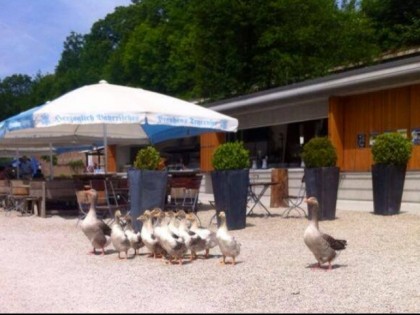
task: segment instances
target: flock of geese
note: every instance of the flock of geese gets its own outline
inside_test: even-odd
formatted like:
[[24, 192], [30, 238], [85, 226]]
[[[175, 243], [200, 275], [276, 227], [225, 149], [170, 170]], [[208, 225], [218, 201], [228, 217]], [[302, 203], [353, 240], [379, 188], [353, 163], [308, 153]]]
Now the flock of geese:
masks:
[[[133, 218], [129, 215], [123, 216], [120, 210], [116, 210], [113, 224], [109, 225], [97, 217], [95, 207], [98, 193], [93, 189], [85, 190], [85, 197], [90, 203], [89, 211], [81, 224], [81, 229], [91, 243], [93, 249], [91, 253], [95, 254], [97, 249], [105, 253], [105, 248], [112, 243], [113, 246], [118, 253], [118, 258], [127, 258], [130, 249], [134, 249], [135, 256], [142, 247], [147, 248], [149, 255], [158, 258], [162, 257], [165, 262], [182, 264], [184, 259], [188, 254], [191, 261], [197, 258], [198, 252], [204, 252], [204, 257], [208, 258], [210, 249], [218, 246], [222, 254], [222, 264], [227, 263], [226, 258], [230, 256], [232, 265], [236, 264], [236, 258], [240, 253], [240, 244], [228, 231], [224, 212], [219, 212], [220, 225], [216, 232], [201, 227], [195, 214], [180, 210], [176, 212], [170, 211], [165, 212], [158, 208], [147, 210], [136, 219], [143, 223], [140, 232], [135, 232], [132, 222]], [[121, 257], [123, 251], [125, 255]]]
[[[111, 226], [97, 218], [95, 207], [98, 192], [92, 189], [85, 191], [85, 197], [90, 201], [90, 207], [88, 213], [81, 224], [81, 229], [93, 246], [93, 254], [98, 249], [102, 250], [102, 254], [105, 254], [105, 247], [111, 243], [118, 253], [118, 258], [127, 258], [130, 249], [134, 249], [134, 256], [143, 247], [147, 248], [149, 255], [158, 258], [162, 257], [165, 262], [182, 264], [184, 259], [188, 254], [191, 261], [197, 258], [197, 252], [205, 252], [204, 257], [208, 258], [210, 249], [218, 246], [222, 254], [221, 263], [226, 264], [226, 257], [231, 257], [233, 266], [236, 262], [236, 258], [240, 253], [241, 244], [229, 233], [227, 228], [225, 212], [219, 212], [220, 225], [216, 232], [201, 227], [195, 214], [180, 210], [176, 212], [170, 211], [165, 212], [158, 208], [147, 210], [136, 219], [143, 223], [140, 232], [135, 232], [130, 215], [123, 216], [118, 209], [115, 214], [115, 219]], [[321, 268], [321, 264], [328, 263], [328, 270], [332, 269], [331, 262], [336, 258], [338, 253], [346, 248], [348, 241], [336, 239], [319, 230], [318, 215], [319, 204], [315, 197], [310, 197], [305, 200], [312, 212], [311, 220], [304, 232], [304, 242], [318, 262], [313, 267]], [[123, 251], [125, 256], [121, 257]]]

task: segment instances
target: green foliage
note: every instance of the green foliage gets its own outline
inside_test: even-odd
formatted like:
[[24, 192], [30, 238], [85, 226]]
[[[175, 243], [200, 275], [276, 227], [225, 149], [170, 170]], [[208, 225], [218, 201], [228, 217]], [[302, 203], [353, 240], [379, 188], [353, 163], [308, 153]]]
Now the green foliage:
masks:
[[140, 149], [137, 153], [134, 163], [134, 167], [138, 169], [153, 170], [157, 170], [159, 167], [160, 157], [160, 153], [155, 148], [151, 146], [147, 146], [147, 147]]
[[413, 146], [410, 140], [405, 138], [400, 134], [396, 132], [388, 133], [381, 134], [376, 137], [371, 149], [373, 158], [375, 164], [398, 165], [406, 165], [411, 156]]
[[79, 159], [77, 160], [73, 160], [69, 162], [68, 161], [68, 165], [72, 171], [73, 172], [77, 174], [82, 170], [85, 168], [85, 164], [84, 164], [83, 160]]
[[[49, 163], [50, 161], [50, 156], [48, 155], [44, 155], [40, 157], [42, 158], [41, 159]], [[53, 155], [52, 157], [53, 159], [53, 163], [52, 163], [55, 167], [57, 164], [58, 159], [56, 155]]]
[[16, 74], [5, 78], [5, 79], [0, 82], [0, 120], [3, 120], [9, 117], [29, 108], [31, 103], [31, 95], [33, 92], [33, 81], [28, 75]]
[[314, 137], [303, 146], [303, 151], [301, 156], [306, 168], [327, 167], [336, 166], [337, 158], [336, 150], [331, 141], [328, 137]]
[[213, 166], [215, 170], [228, 170], [249, 168], [250, 164], [250, 155], [249, 151], [244, 146], [243, 142], [239, 141], [234, 142], [229, 142], [219, 145], [216, 149], [213, 155], [212, 162]]
[[61, 57], [58, 61], [55, 73], [44, 76], [39, 75], [35, 80], [17, 74], [0, 81], [0, 120], [38, 104], [42, 104], [80, 86], [96, 83], [103, 78], [111, 83], [138, 87], [183, 98], [194, 99], [204, 99], [209, 102], [292, 83], [324, 75], [333, 68], [361, 62], [368, 63], [379, 54], [379, 47], [385, 51], [391, 48], [403, 48], [419, 44], [420, 38], [420, 24], [418, 0], [342, 0], [245, 0], [241, 1], [221, 0], [188, 1], [184, 0], [135, 0], [131, 5], [117, 7], [115, 11], [94, 23], [89, 33], [85, 35], [72, 32], [65, 38]]
[[372, 22], [376, 33], [376, 39], [384, 50], [388, 50], [413, 46], [418, 46], [420, 41], [420, 8], [418, 0], [363, 0], [361, 3], [361, 13], [365, 14]]

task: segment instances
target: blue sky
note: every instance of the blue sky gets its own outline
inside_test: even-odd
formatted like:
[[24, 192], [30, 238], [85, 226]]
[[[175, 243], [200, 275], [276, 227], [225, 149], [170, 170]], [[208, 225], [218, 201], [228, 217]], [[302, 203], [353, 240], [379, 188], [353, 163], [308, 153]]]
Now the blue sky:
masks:
[[44, 74], [53, 73], [61, 55], [64, 41], [71, 31], [83, 34], [89, 33], [94, 22], [105, 17], [108, 13], [112, 13], [117, 6], [128, 6], [132, 0], [0, 0], [0, 79], [18, 73], [33, 76], [38, 72]]

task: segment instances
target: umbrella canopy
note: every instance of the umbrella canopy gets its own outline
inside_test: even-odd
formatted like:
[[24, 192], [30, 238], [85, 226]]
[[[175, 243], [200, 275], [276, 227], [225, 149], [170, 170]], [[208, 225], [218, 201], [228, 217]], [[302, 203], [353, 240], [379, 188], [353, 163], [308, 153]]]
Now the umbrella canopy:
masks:
[[42, 144], [49, 143], [86, 143], [98, 145], [106, 138], [107, 144], [137, 144], [156, 143], [171, 139], [197, 135], [208, 132], [223, 131], [229, 132], [237, 130], [239, 120], [195, 104], [165, 95], [142, 89], [110, 84], [103, 80], [99, 84], [88, 85], [71, 91], [52, 101], [26, 112], [26, 118], [30, 117], [30, 122], [15, 117], [15, 125], [20, 124], [21, 128], [8, 129], [0, 142], [7, 143], [8, 139], [18, 140], [22, 143]]
[[95, 146], [113, 144], [141, 144], [156, 143], [171, 139], [193, 136], [208, 132], [236, 132], [238, 127], [238, 120], [204, 107], [169, 96], [138, 88], [110, 84], [102, 80], [99, 84], [87, 85], [69, 92], [44, 105], [39, 106], [22, 113], [0, 123], [0, 145], [43, 146], [49, 144], [54, 146], [76, 144], [90, 144]]

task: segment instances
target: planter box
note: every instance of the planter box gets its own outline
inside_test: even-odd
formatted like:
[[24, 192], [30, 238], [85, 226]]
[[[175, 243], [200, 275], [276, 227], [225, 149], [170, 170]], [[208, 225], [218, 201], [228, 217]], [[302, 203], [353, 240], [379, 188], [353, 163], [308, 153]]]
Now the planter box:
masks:
[[146, 170], [140, 170], [132, 169], [127, 172], [128, 177], [130, 206], [130, 214], [133, 219], [133, 224], [135, 231], [140, 231], [143, 223], [136, 219], [147, 209], [151, 210], [156, 207], [164, 209], [167, 189], [168, 175], [168, 171]]
[[389, 215], [399, 214], [401, 203], [403, 193], [406, 170], [406, 165], [402, 166], [388, 165], [381, 165], [372, 165], [372, 186], [373, 190], [374, 214]]
[[[249, 169], [242, 170], [211, 171], [211, 173], [213, 192], [215, 200], [216, 213], [219, 214], [220, 211], [225, 211], [226, 215], [226, 222], [229, 230], [242, 229], [246, 227], [246, 221], [247, 199], [249, 183]], [[220, 226], [219, 218], [217, 217], [218, 226]]]
[[[336, 216], [336, 208], [339, 178], [339, 167], [321, 167], [319, 168], [305, 168], [304, 171], [306, 194], [307, 197], [314, 196], [318, 199], [319, 207], [318, 220], [333, 220]], [[311, 211], [308, 211], [308, 219], [311, 219]]]

